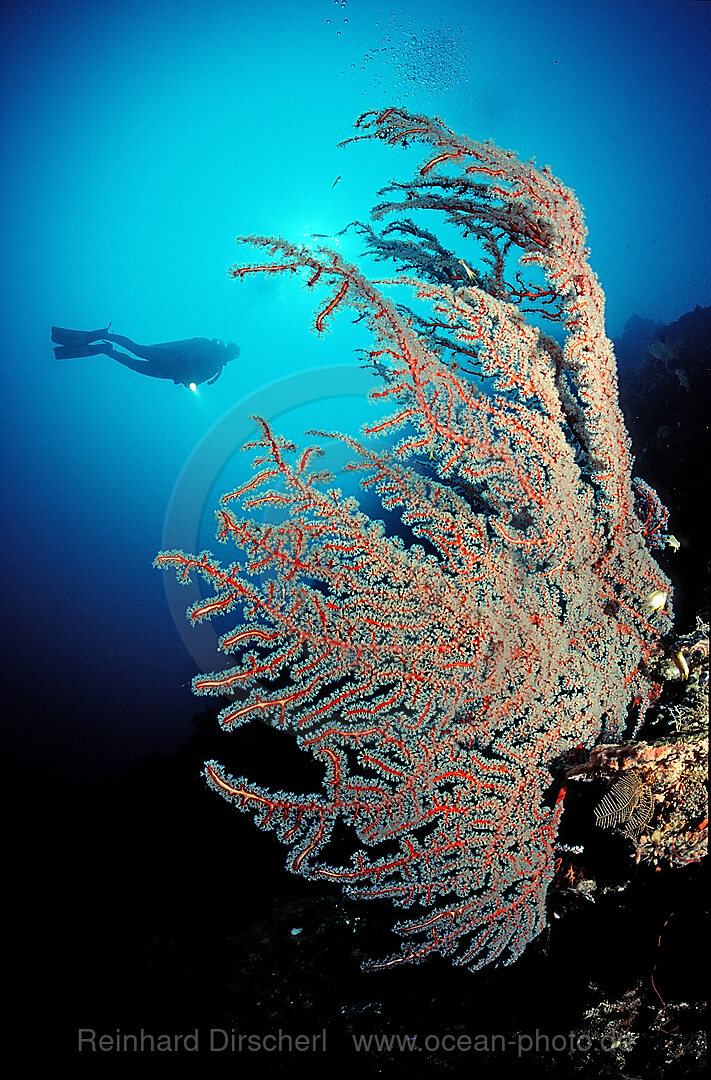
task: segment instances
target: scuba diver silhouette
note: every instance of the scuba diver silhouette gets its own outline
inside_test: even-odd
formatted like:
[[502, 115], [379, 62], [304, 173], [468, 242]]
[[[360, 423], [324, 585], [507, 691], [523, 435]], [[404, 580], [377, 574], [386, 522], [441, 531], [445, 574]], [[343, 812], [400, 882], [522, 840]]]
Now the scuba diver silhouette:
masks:
[[[128, 337], [110, 333], [110, 324], [107, 328], [91, 331], [80, 331], [52, 326], [52, 341], [58, 345], [54, 350], [55, 358], [60, 360], [104, 354], [132, 370], [151, 377], [172, 380], [174, 384], [194, 389], [201, 383], [213, 384], [219, 377], [225, 365], [239, 355], [240, 349], [236, 344], [223, 342], [217, 339], [196, 338], [155, 344], [146, 346], [137, 344]], [[117, 351], [113, 345], [117, 345], [128, 352]]]

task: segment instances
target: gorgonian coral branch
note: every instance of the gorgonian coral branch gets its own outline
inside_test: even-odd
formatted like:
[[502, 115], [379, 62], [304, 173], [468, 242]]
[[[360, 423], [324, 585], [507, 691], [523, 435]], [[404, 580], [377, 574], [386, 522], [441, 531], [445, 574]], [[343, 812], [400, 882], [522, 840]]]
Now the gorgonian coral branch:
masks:
[[[319, 469], [317, 445], [300, 452], [261, 421], [253, 479], [225, 496], [217, 514], [219, 539], [236, 547], [238, 558], [224, 568], [208, 554], [163, 553], [156, 564], [205, 579], [212, 593], [188, 612], [193, 621], [238, 610], [242, 620], [220, 640], [237, 664], [194, 679], [195, 692], [228, 697], [219, 719], [226, 729], [257, 719], [290, 733], [324, 767], [323, 792], [309, 797], [269, 791], [211, 761], [204, 768], [209, 785], [289, 846], [289, 868], [307, 877], [337, 883], [352, 897], [388, 899], [413, 915], [395, 927], [404, 940], [401, 952], [375, 966], [386, 967], [440, 953], [473, 969], [496, 959], [509, 964], [543, 926], [561, 804], [552, 791], [551, 763], [570, 748], [620, 736], [632, 711], [640, 720], [657, 689], [645, 672], [670, 622], [668, 582], [651, 557], [646, 541], [657, 538], [667, 522], [652, 490], [632, 479], [629, 443], [617, 402], [614, 357], [603, 327], [604, 296], [587, 262], [582, 214], [576, 199], [552, 174], [490, 144], [460, 138], [438, 121], [392, 109], [360, 117], [355, 138], [376, 138], [394, 146], [420, 140], [431, 147], [414, 180], [390, 186], [403, 198], [376, 206], [374, 220], [408, 211], [381, 236], [365, 226], [369, 249], [403, 270], [394, 280], [412, 293], [412, 310], [396, 305], [353, 264], [324, 247], [306, 248], [280, 238], [246, 237], [261, 261], [229, 270], [236, 280], [255, 274], [301, 276], [308, 290], [325, 290], [316, 306], [314, 329], [321, 334], [343, 308], [355, 311], [373, 335], [369, 359], [383, 381], [372, 397], [389, 411], [366, 427], [367, 443], [340, 434], [352, 454], [349, 471], [403, 521], [403, 537], [389, 535]], [[483, 244], [487, 266], [479, 273], [468, 250], [452, 253], [410, 218], [419, 209], [438, 210], [467, 239]], [[541, 304], [565, 334], [561, 346], [528, 321], [518, 303]], [[329, 859], [329, 840], [339, 819], [352, 831], [353, 857], [345, 866]], [[507, 252], [519, 250], [521, 271], [508, 287], [504, 275]], [[523, 274], [535, 266], [546, 284], [530, 284]], [[398, 443], [385, 450], [376, 438], [397, 433]], [[474, 365], [476, 380], [457, 362], [466, 355]], [[266, 508], [269, 522], [250, 516]]]

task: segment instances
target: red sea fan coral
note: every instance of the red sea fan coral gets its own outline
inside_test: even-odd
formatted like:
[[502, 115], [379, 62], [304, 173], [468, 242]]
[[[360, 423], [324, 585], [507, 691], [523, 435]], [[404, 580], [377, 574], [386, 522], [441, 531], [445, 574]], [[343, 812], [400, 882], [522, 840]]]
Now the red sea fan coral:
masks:
[[[355, 267], [327, 248], [306, 249], [275, 238], [246, 238], [264, 253], [259, 265], [234, 267], [229, 274], [305, 274], [307, 289], [331, 288], [314, 321], [318, 333], [339, 308], [351, 307], [368, 325], [374, 340], [369, 359], [384, 383], [373, 396], [393, 406], [392, 414], [366, 431], [369, 437], [404, 429], [396, 448], [385, 451], [340, 435], [354, 453], [350, 467], [422, 543], [409, 546], [366, 515], [316, 468], [317, 447], [298, 452], [262, 423], [254, 478], [221, 500], [218, 538], [239, 548], [240, 560], [223, 567], [208, 554], [161, 553], [156, 565], [203, 576], [215, 592], [188, 611], [193, 622], [238, 608], [242, 621], [220, 644], [239, 661], [226, 671], [195, 677], [196, 693], [232, 695], [219, 717], [226, 730], [257, 718], [291, 734], [324, 768], [323, 793], [309, 797], [266, 790], [210, 761], [204, 767], [209, 785], [289, 846], [288, 867], [308, 878], [340, 883], [351, 897], [387, 898], [412, 916], [395, 927], [404, 940], [400, 953], [372, 966], [386, 967], [440, 953], [473, 970], [495, 960], [510, 964], [543, 927], [561, 804], [552, 794], [551, 762], [572, 747], [620, 737], [631, 712], [639, 722], [657, 689], [644, 670], [670, 623], [669, 584], [649, 553], [635, 506], [629, 442], [619, 410], [613, 352], [604, 332], [602, 289], [588, 265], [580, 204], [548, 170], [522, 163], [511, 152], [456, 136], [440, 122], [393, 109], [360, 117], [355, 138], [377, 138], [395, 146], [419, 140], [433, 148], [414, 180], [387, 188], [399, 198], [375, 207], [374, 218], [436, 209], [485, 255], [476, 270], [411, 220], [403, 217], [378, 234], [362, 226], [375, 258], [392, 258], [404, 269], [396, 281], [410, 289], [424, 315], [399, 308]], [[328, 862], [328, 841], [338, 820], [350, 828], [354, 852], [349, 866]], [[525, 320], [524, 312], [545, 314], [565, 332], [562, 346]], [[240, 501], [245, 512], [266, 506], [281, 516], [272, 524], [238, 516], [231, 508]], [[509, 252], [518, 251], [520, 271], [506, 282]]]

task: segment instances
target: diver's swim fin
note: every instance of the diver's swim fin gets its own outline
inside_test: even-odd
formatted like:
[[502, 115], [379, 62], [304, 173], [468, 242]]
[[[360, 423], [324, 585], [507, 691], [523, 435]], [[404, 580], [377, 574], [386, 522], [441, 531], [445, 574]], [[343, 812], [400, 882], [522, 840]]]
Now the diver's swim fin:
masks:
[[111, 349], [111, 345], [97, 344], [75, 345], [67, 345], [59, 346], [54, 349], [54, 355], [57, 360], [61, 360], [99, 355]]
[[51, 337], [52, 342], [64, 346], [83, 346], [104, 338], [109, 333], [111, 324], [109, 326], [100, 330], [86, 331], [75, 330], [53, 326]]

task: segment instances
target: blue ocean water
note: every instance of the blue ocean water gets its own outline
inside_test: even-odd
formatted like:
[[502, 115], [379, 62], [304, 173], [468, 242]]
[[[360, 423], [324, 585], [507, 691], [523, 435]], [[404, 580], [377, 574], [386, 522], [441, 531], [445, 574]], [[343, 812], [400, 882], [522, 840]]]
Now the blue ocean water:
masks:
[[[379, 189], [392, 177], [408, 177], [423, 150], [401, 151], [363, 144], [337, 148], [362, 110], [393, 104], [440, 116], [454, 129], [477, 139], [489, 139], [546, 164], [577, 193], [586, 211], [592, 262], [608, 297], [608, 331], [614, 338], [633, 314], [668, 322], [709, 299], [709, 59], [711, 8], [697, 3], [446, 0], [391, 5], [371, 0], [278, 0], [262, 5], [231, 0], [74, 0], [39, 4], [8, 2], [2, 12], [4, 275], [2, 343], [5, 556], [2, 560], [5, 737], [8, 786], [33, 786], [39, 801], [71, 800], [120, 776], [139, 756], [180, 746], [199, 707], [189, 686], [199, 662], [152, 563], [165, 535], [185, 546], [212, 546], [212, 509], [219, 495], [246, 475], [249, 460], [238, 448], [250, 435], [249, 414], [272, 415], [279, 430], [298, 440], [312, 426], [356, 432], [368, 411], [354, 351], [366, 343], [362, 330], [342, 314], [322, 340], [311, 333], [312, 303], [293, 279], [228, 280], [227, 267], [253, 255], [233, 243], [240, 234], [278, 234], [302, 242], [314, 233], [331, 236], [355, 218], [365, 219]], [[144, 344], [200, 336], [235, 341], [242, 353], [213, 386], [190, 390], [142, 377], [102, 356], [58, 362], [51, 351], [50, 326], [97, 328], [111, 321], [113, 330]], [[344, 254], [357, 257], [359, 240], [352, 236], [337, 240]]]

